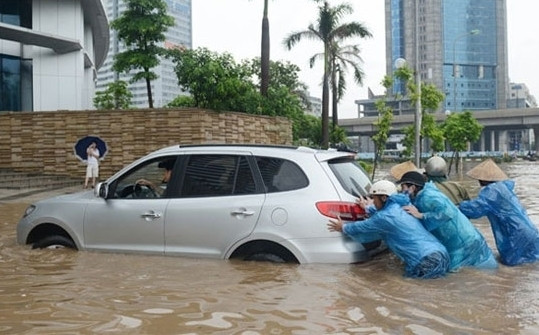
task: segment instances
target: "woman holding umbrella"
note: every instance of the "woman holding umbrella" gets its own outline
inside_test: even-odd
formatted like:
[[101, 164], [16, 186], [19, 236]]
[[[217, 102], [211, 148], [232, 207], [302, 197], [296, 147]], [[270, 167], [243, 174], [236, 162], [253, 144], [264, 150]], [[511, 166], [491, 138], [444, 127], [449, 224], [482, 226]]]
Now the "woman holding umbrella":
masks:
[[96, 187], [95, 186], [96, 180], [99, 174], [99, 161], [100, 153], [98, 148], [96, 142], [92, 142], [86, 151], [87, 155], [87, 165], [85, 182], [84, 187], [85, 189], [88, 188], [88, 183], [90, 178], [92, 178], [92, 188]]
[[108, 150], [105, 142], [100, 138], [96, 136], [86, 136], [77, 140], [74, 146], [74, 154], [80, 161], [86, 164], [86, 172], [84, 188], [88, 188], [89, 179], [92, 178], [92, 186], [95, 186], [99, 173], [99, 161], [104, 158]]

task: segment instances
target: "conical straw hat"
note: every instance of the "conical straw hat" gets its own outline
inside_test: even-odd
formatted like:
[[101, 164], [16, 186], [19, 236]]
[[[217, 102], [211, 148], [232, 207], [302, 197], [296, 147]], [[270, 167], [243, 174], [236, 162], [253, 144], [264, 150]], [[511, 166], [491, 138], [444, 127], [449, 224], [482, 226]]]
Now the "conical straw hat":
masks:
[[466, 175], [474, 179], [486, 181], [499, 181], [508, 179], [508, 177], [496, 164], [492, 159], [487, 159], [469, 171], [468, 171]]
[[403, 175], [407, 172], [412, 171], [416, 171], [418, 170], [416, 166], [411, 160], [405, 162], [394, 165], [390, 170], [390, 174], [397, 180], [400, 180], [402, 176]]

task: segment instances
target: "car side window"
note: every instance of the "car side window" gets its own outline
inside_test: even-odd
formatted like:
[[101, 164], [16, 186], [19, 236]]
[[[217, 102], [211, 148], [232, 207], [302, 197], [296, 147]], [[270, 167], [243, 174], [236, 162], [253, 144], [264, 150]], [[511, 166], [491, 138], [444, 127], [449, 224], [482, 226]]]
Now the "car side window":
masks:
[[256, 190], [254, 179], [246, 157], [235, 155], [191, 155], [188, 159], [185, 169], [182, 185], [181, 194], [182, 197], [200, 197], [223, 196], [247, 194], [253, 194]]
[[112, 198], [131, 199], [136, 199], [159, 198], [164, 196], [168, 180], [165, 180], [166, 170], [171, 170], [177, 157], [163, 157], [149, 161], [144, 162], [126, 173], [115, 181], [112, 186], [114, 190]]
[[293, 162], [283, 159], [268, 157], [257, 157], [256, 161], [266, 188], [268, 193], [294, 190], [303, 188], [308, 186], [309, 182], [307, 177], [301, 168]]

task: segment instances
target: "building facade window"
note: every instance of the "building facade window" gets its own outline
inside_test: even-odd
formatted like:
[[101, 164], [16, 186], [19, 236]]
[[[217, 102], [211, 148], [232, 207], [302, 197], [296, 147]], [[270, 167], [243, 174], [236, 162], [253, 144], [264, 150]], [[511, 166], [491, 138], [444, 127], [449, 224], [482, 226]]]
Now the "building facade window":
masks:
[[31, 29], [32, 27], [32, 0], [2, 0], [0, 3], [0, 22], [4, 23], [23, 27]]
[[15, 57], [3, 55], [0, 55], [0, 91], [1, 93], [0, 110], [5, 111], [17, 111], [21, 110], [20, 99], [20, 60]]
[[24, 60], [17, 57], [0, 54], [0, 111], [32, 111], [32, 60]]

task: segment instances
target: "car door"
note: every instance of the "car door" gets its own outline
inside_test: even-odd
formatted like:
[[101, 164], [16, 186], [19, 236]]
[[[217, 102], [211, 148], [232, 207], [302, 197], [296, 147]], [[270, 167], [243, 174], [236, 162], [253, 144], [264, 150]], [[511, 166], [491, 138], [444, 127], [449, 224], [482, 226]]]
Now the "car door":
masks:
[[165, 253], [218, 258], [224, 258], [228, 248], [236, 242], [248, 236], [253, 230], [257, 222], [266, 195], [256, 184], [253, 175], [253, 169], [245, 155], [237, 154], [192, 154], [185, 157], [182, 180], [179, 184], [178, 197], [171, 199], [166, 211], [165, 234]]
[[96, 250], [155, 253], [164, 253], [164, 215], [169, 199], [112, 199], [108, 200], [98, 199], [102, 201], [93, 202], [88, 205], [84, 222], [84, 232], [86, 248]]
[[143, 179], [157, 188], [162, 188], [161, 182], [164, 172], [163, 163], [172, 157], [163, 157], [141, 163], [111, 183], [107, 199], [97, 198], [88, 204], [84, 217], [84, 235], [85, 245], [87, 249], [131, 252], [164, 253], [164, 236], [165, 214], [167, 206], [170, 200], [159, 192], [151, 192], [149, 187], [143, 187], [137, 191], [135, 186]]

